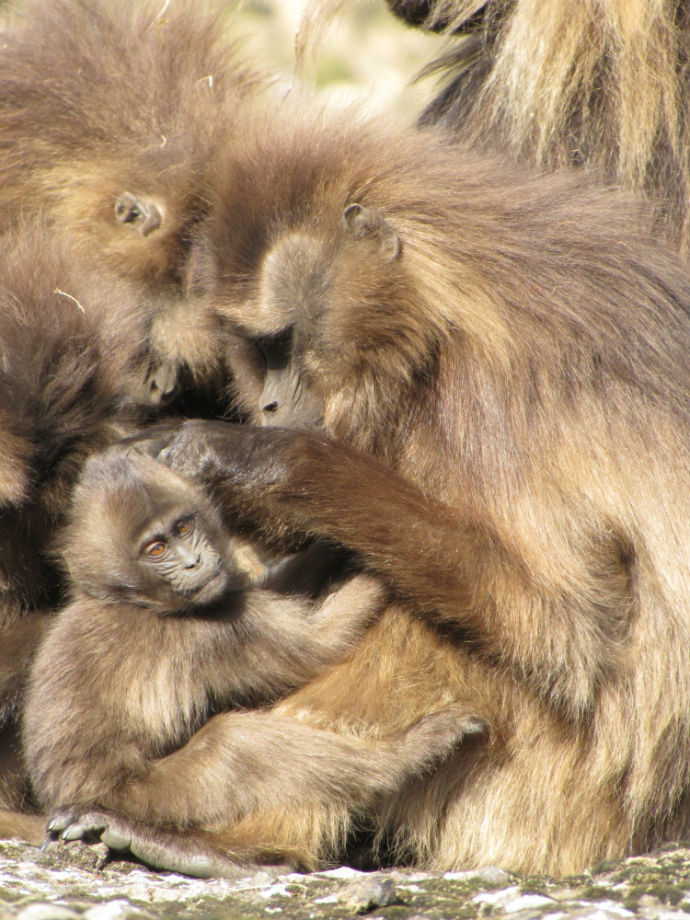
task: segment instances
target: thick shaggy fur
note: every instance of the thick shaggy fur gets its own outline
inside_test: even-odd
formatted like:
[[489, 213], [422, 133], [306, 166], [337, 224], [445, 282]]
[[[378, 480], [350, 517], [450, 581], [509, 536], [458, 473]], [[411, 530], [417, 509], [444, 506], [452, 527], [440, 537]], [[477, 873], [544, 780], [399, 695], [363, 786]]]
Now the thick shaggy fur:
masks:
[[[177, 0], [167, 11], [155, 0], [136, 4], [62, 0], [26, 0], [4, 9], [0, 47], [0, 227], [2, 238], [0, 341], [0, 505], [4, 525], [0, 566], [0, 620], [2, 655], [0, 666], [0, 723], [16, 714], [27, 666], [45, 618], [23, 613], [57, 603], [63, 584], [46, 551], [84, 457], [132, 429], [127, 403], [158, 407], [187, 385], [199, 390], [204, 402], [223, 386], [219, 325], [212, 310], [197, 310], [181, 288], [190, 229], [207, 207], [205, 172], [214, 152], [226, 149], [237, 122], [260, 94], [264, 81], [241, 61], [237, 48], [226, 39], [221, 12], [209, 4]], [[69, 235], [69, 240], [53, 244], [51, 237]]]
[[[28, 607], [34, 607], [46, 601], [42, 579], [33, 576], [48, 547], [47, 538], [63, 515], [71, 489], [85, 456], [118, 438], [146, 417], [136, 409], [137, 397], [144, 380], [145, 311], [136, 300], [137, 288], [77, 266], [70, 252], [70, 240], [47, 240], [45, 230], [38, 228], [6, 240], [0, 267], [0, 413], [3, 422], [0, 443], [0, 504], [4, 514], [16, 517], [15, 525], [3, 529], [4, 547], [0, 555], [4, 586], [11, 597], [3, 598], [0, 622], [4, 623]], [[33, 551], [21, 543], [20, 532], [25, 532]]]
[[394, 11], [416, 25], [451, 33], [449, 50], [426, 70], [444, 75], [446, 84], [422, 116], [422, 123], [442, 122], [465, 139], [486, 149], [505, 148], [523, 161], [549, 168], [584, 165], [627, 187], [641, 190], [659, 202], [659, 224], [668, 237], [686, 256], [690, 255], [690, 7], [681, 0], [606, 0], [594, 4], [583, 0], [550, 0], [536, 4], [528, 0], [388, 0]]
[[[0, 56], [0, 205], [4, 227], [17, 218], [46, 208], [56, 221], [80, 232], [88, 255], [95, 249], [100, 260], [124, 273], [152, 281], [176, 276], [188, 226], [204, 208], [204, 164], [246, 102], [252, 100], [261, 80], [239, 60], [237, 48], [224, 38], [221, 15], [203, 3], [175, 2], [166, 10], [158, 2], [112, 4], [82, 0], [26, 0], [6, 25]], [[123, 224], [115, 219], [115, 201], [125, 192], [155, 201], [160, 211], [161, 224], [147, 233], [137, 232], [135, 219]]]
[[[418, 134], [402, 135], [352, 121], [299, 123], [296, 116], [248, 138], [245, 156], [228, 164], [225, 188], [202, 239], [201, 284], [251, 342], [292, 327], [293, 356], [303, 386], [319, 396], [326, 435], [189, 422], [164, 454], [174, 466], [200, 472], [232, 513], [259, 523], [271, 537], [314, 534], [342, 542], [389, 582], [397, 597], [349, 661], [285, 698], [276, 711], [306, 724], [376, 737], [403, 728], [448, 700], [464, 704], [490, 724], [489, 741], [465, 746], [432, 777], [379, 806], [374, 829], [398, 857], [440, 869], [493, 863], [521, 871], [574, 872], [601, 858], [641, 852], [690, 830], [690, 749], [688, 461], [688, 278], [683, 266], [644, 235], [645, 209], [572, 173], [538, 178]], [[357, 804], [334, 800], [326, 806], [260, 811], [224, 832], [225, 845], [292, 844], [320, 859], [340, 856]], [[377, 233], [343, 237], [343, 215], [354, 202], [384, 218], [399, 236], [400, 249], [382, 260]], [[293, 287], [278, 285], [280, 254], [288, 253], [283, 275]]]
[[236, 44], [229, 40], [219, 5], [178, 0], [166, 8], [156, 0], [118, 3], [96, 0], [28, 0], [14, 5], [6, 20], [0, 50], [0, 229], [12, 228], [42, 212], [49, 228], [68, 229], [74, 236], [73, 249], [98, 268], [139, 281], [150, 300], [151, 401], [169, 399], [181, 382], [205, 392], [222, 385], [217, 343], [218, 325], [211, 311], [195, 311], [181, 287], [191, 228], [207, 208], [209, 162], [220, 152], [227, 154], [234, 134], [264, 90], [267, 81], [246, 65]]

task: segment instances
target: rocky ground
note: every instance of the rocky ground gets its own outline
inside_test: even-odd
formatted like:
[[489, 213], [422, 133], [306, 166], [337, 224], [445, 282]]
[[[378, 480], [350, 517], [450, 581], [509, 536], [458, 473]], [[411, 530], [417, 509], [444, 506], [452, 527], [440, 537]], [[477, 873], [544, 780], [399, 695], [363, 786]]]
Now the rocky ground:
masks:
[[155, 873], [133, 863], [107, 860], [106, 847], [57, 844], [45, 852], [13, 842], [0, 842], [0, 920], [154, 920], [158, 917], [221, 920], [285, 917], [297, 920], [338, 920], [364, 914], [371, 920], [457, 920], [464, 918], [506, 917], [512, 920], [624, 920], [635, 916], [650, 920], [687, 920], [690, 915], [690, 847], [670, 846], [652, 855], [603, 865], [581, 876], [557, 880], [544, 877], [516, 877], [492, 866], [473, 872], [428, 873], [408, 869], [366, 873], [343, 867], [308, 875], [254, 871], [236, 879], [197, 880], [169, 873]]

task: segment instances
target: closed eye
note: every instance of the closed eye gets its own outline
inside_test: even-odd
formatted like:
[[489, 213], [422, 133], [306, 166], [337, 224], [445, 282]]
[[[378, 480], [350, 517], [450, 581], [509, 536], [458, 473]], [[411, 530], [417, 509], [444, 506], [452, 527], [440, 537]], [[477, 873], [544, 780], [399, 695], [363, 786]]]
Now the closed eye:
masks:
[[289, 326], [279, 333], [271, 336], [254, 337], [251, 341], [253, 345], [263, 362], [265, 370], [285, 368], [289, 363], [292, 351], [293, 326]]

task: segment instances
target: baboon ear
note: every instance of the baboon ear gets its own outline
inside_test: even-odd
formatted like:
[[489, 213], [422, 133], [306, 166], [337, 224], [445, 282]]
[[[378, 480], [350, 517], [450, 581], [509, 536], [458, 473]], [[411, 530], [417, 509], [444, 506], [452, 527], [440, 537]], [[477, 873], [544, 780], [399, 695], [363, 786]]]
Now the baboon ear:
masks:
[[400, 238], [397, 232], [376, 210], [354, 203], [345, 208], [342, 218], [345, 229], [357, 240], [368, 238], [378, 240], [382, 257], [387, 261], [392, 261], [399, 256], [402, 246]]
[[116, 200], [114, 208], [114, 214], [116, 221], [125, 224], [129, 224], [143, 236], [147, 235], [160, 227], [163, 220], [160, 208], [154, 201], [145, 199], [128, 192], [123, 192]]

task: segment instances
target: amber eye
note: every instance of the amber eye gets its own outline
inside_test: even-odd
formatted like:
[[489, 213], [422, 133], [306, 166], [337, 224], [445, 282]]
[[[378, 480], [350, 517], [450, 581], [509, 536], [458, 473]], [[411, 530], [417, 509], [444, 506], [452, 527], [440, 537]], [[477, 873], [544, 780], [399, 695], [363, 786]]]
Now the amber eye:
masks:
[[173, 528], [177, 536], [188, 536], [194, 529], [194, 522], [192, 517], [188, 517], [177, 521]]
[[145, 554], [152, 558], [160, 558], [165, 553], [167, 546], [165, 542], [161, 541], [154, 541], [146, 546], [144, 549]]

